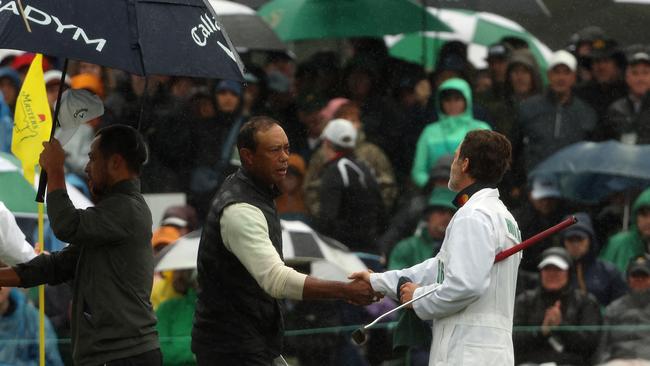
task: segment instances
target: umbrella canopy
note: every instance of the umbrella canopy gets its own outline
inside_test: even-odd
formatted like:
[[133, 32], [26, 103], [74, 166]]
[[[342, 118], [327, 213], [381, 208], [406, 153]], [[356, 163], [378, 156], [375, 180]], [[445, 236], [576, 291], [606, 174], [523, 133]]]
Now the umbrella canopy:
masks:
[[18, 2], [12, 0], [4, 3], [0, 11], [0, 48], [18, 49], [60, 57], [80, 60], [123, 70], [133, 74], [144, 75], [156, 74], [243, 80], [241, 63], [223, 27], [214, 17], [214, 10], [201, 0], [115, 0], [111, 1], [59, 0], [30, 0], [25, 3], [24, 14], [32, 32], [28, 31], [20, 14]]
[[[531, 51], [542, 69], [546, 67], [547, 61], [552, 54], [551, 50], [543, 44], [535, 37], [518, 24], [506, 18], [495, 14], [484, 12], [475, 12], [464, 10], [440, 9], [428, 7], [428, 11], [449, 25], [454, 30], [450, 32], [421, 32], [384, 37], [390, 54], [395, 57], [420, 64], [425, 60], [427, 68], [432, 69], [436, 63], [436, 57], [446, 41], [459, 40], [468, 44], [468, 59], [476, 68], [484, 68], [488, 66], [486, 60], [488, 46], [499, 41], [504, 37], [511, 36], [519, 37], [527, 42]], [[426, 57], [423, 59], [423, 50]]]
[[[367, 269], [363, 262], [341, 244], [331, 239], [322, 237], [303, 222], [282, 220], [283, 254], [286, 265], [292, 266], [310, 264], [310, 274], [322, 279], [345, 281], [350, 273]], [[182, 237], [173, 244], [163, 249], [158, 255], [155, 270], [160, 271], [196, 268], [196, 263], [201, 232], [196, 231]]]
[[261, 7], [258, 12], [269, 24], [282, 40], [289, 41], [330, 38], [371, 37], [380, 37], [385, 35], [412, 32], [421, 30], [442, 31], [449, 31], [448, 27], [433, 15], [426, 12], [423, 7], [410, 0], [273, 0]]
[[[9, 153], [0, 153], [0, 188], [0, 199], [15, 216], [20, 217], [35, 217], [38, 212], [37, 204], [34, 200], [36, 191], [23, 176], [21, 165], [19, 160]], [[70, 184], [66, 183], [66, 189], [71, 200], [76, 208], [84, 209], [93, 205], [91, 201], [83, 195], [80, 191]], [[38, 181], [38, 176], [35, 180]]]
[[283, 51], [287, 49], [286, 45], [282, 42], [265, 21], [252, 9], [244, 5], [230, 1], [214, 0], [209, 0], [210, 4], [218, 15], [219, 19], [227, 30], [231, 39], [232, 43], [239, 52], [250, 50], [266, 50]]
[[355, 254], [351, 253], [347, 247], [333, 239], [322, 235], [301, 221], [288, 221], [282, 220], [283, 251], [285, 262], [290, 265], [298, 265], [307, 263], [311, 263], [311, 274], [319, 278], [342, 281], [347, 281], [347, 276], [353, 272], [362, 271], [368, 269], [365, 265]]
[[586, 202], [597, 202], [612, 194], [635, 188], [642, 189], [650, 186], [650, 145], [629, 145], [615, 141], [599, 142], [580, 142], [569, 146], [555, 153], [542, 162], [529, 174], [530, 180], [537, 176], [554, 176], [558, 178], [560, 188], [565, 197]]

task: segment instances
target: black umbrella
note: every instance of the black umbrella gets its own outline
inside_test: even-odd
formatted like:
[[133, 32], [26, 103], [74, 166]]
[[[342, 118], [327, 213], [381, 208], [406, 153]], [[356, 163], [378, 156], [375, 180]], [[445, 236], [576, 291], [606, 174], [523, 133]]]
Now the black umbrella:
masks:
[[[0, 47], [41, 53], [67, 59], [75, 59], [123, 70], [137, 75], [150, 75], [154, 74], [227, 79], [243, 81], [243, 65], [224, 28], [217, 20], [214, 9], [207, 5], [207, 0], [69, 0], [28, 0], [22, 5], [20, 1], [12, 0], [0, 6]], [[44, 171], [40, 178], [36, 201], [43, 202], [47, 178]], [[57, 121], [61, 90], [60, 90], [53, 120]], [[51, 137], [57, 126], [54, 122]], [[64, 66], [62, 84], [66, 71]]]
[[243, 67], [223, 28], [215, 18], [213, 9], [205, 4], [203, 0], [55, 0], [24, 0], [24, 14], [31, 31], [26, 28], [18, 3], [13, 0], [2, 4], [0, 8], [0, 48], [18, 49], [60, 57], [80, 60], [122, 70], [139, 75], [149, 75], [153, 74], [216, 78], [243, 81], [242, 71]]

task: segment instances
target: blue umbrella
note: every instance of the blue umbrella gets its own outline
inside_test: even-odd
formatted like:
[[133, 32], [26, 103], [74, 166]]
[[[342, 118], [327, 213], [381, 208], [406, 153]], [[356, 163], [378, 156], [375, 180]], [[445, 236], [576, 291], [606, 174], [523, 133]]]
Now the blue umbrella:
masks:
[[615, 141], [599, 142], [580, 142], [566, 147], [552, 155], [538, 165], [529, 175], [529, 179], [539, 176], [557, 176], [561, 191], [565, 197], [589, 203], [598, 202], [612, 194], [634, 189], [642, 189], [650, 185], [650, 145], [629, 145]]
[[16, 0], [3, 2], [0, 8], [0, 47], [42, 53], [47, 55], [80, 60], [122, 70], [139, 75], [170, 75], [227, 79], [243, 81], [242, 64], [224, 29], [215, 17], [214, 10], [202, 0], [34, 0], [24, 1], [24, 10]]

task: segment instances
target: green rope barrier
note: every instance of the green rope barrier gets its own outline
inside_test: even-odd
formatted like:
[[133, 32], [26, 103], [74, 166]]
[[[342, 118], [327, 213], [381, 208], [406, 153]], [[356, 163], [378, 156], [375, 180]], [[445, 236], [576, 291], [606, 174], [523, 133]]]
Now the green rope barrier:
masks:
[[[551, 327], [552, 331], [557, 332], [591, 331], [596, 332], [602, 331], [623, 332], [650, 332], [650, 324], [630, 324], [628, 325], [566, 325]], [[343, 334], [350, 333], [364, 325], [347, 325], [345, 326], [339, 326], [318, 328], [300, 329], [285, 330], [284, 337], [290, 337], [329, 334]], [[4, 340], [0, 339], [0, 344], [38, 344], [38, 339], [16, 339]], [[514, 326], [512, 332], [536, 332], [541, 330], [541, 326]], [[386, 322], [377, 324], [371, 329], [393, 329], [397, 324], [397, 322]], [[160, 342], [169, 342], [181, 339], [189, 339], [189, 336], [165, 337], [160, 337]], [[60, 344], [71, 344], [70, 338], [53, 339], [47, 339], [45, 341]]]

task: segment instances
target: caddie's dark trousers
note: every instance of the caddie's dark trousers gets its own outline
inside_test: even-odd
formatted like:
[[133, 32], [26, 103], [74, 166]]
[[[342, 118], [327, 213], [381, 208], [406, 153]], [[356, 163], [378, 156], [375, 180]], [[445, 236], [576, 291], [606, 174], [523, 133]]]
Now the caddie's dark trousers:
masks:
[[196, 353], [197, 366], [231, 366], [235, 365], [240, 366], [271, 366], [274, 359], [269, 359], [269, 355], [257, 354], [245, 354], [229, 353], [207, 352]]
[[133, 356], [108, 362], [103, 365], [106, 366], [162, 366], [162, 354], [160, 349], [157, 349], [145, 352], [138, 355]]

